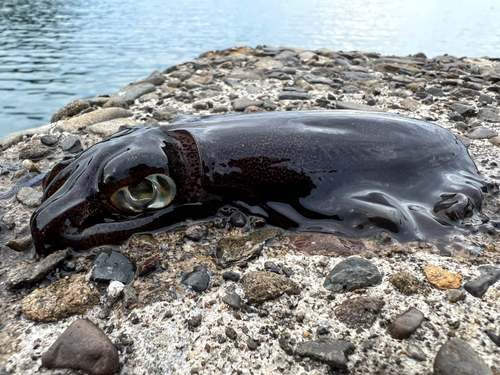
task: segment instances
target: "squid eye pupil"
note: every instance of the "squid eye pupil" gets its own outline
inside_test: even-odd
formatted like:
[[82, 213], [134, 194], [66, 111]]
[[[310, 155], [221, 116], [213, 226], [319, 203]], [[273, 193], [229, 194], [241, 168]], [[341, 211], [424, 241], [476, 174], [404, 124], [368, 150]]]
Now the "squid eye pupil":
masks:
[[140, 201], [145, 203], [147, 203], [143, 201], [150, 201], [154, 199], [156, 195], [156, 192], [153, 185], [151, 181], [147, 180], [143, 180], [131, 186], [130, 185], [128, 190], [131, 198], [136, 201]]

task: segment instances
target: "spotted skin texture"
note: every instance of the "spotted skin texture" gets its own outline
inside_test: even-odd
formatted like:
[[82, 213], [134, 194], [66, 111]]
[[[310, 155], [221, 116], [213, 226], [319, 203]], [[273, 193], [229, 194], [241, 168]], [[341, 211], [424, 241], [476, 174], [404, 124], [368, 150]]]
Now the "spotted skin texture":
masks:
[[[178, 225], [188, 219], [207, 219], [225, 204], [232, 204], [250, 212], [260, 212], [270, 224], [293, 230], [326, 232], [351, 237], [373, 236], [383, 230], [402, 241], [434, 238], [460, 226], [463, 219], [476, 215], [481, 209], [484, 182], [462, 143], [450, 132], [433, 124], [390, 114], [343, 111], [310, 111], [218, 116], [186, 120], [156, 128], [140, 128], [123, 131], [83, 152], [78, 158], [54, 169], [45, 180], [44, 202], [32, 215], [31, 226], [37, 252], [43, 256], [68, 246], [79, 250], [103, 244], [119, 243], [135, 233], [151, 231]], [[168, 207], [132, 214], [123, 212], [113, 206], [110, 197], [115, 191], [154, 173], [168, 174], [177, 184], [177, 195]]]

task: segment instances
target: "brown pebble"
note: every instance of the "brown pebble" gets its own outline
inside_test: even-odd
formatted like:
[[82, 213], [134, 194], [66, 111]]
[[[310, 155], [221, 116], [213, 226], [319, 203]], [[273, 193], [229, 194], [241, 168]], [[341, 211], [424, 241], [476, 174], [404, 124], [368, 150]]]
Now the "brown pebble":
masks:
[[409, 338], [412, 333], [419, 327], [423, 320], [424, 316], [422, 312], [414, 308], [410, 308], [410, 309], [395, 319], [393, 323], [389, 324], [387, 331], [393, 338], [398, 339], [404, 339]]
[[430, 265], [424, 267], [424, 274], [427, 279], [432, 286], [439, 290], [456, 289], [460, 288], [461, 284], [462, 277], [461, 275], [452, 273], [441, 268], [437, 266]]

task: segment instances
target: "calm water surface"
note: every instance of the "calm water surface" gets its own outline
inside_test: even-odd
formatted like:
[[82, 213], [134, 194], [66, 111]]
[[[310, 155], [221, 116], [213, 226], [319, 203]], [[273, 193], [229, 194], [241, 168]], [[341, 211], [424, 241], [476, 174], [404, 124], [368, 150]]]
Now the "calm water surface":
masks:
[[310, 49], [325, 47], [335, 50], [364, 50], [390, 54], [402, 55], [424, 52], [430, 57], [446, 53], [459, 55], [500, 57], [500, 0], [421, 0], [417, 2], [394, 0], [332, 0], [310, 1], [276, 0], [272, 1], [252, 0], [227, 1], [95, 0], [80, 1], [68, 0], [0, 0], [0, 139], [9, 133], [47, 124], [55, 111], [74, 99], [115, 92], [119, 88], [158, 69], [163, 70], [172, 65], [195, 58], [204, 51], [244, 45], [255, 46], [261, 44], [276, 46], [288, 45]]

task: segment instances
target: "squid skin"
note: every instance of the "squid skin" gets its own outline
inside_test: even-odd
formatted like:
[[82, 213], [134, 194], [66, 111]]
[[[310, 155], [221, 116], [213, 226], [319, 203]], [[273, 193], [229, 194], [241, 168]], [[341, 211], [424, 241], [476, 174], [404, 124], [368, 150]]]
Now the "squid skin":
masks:
[[[289, 229], [326, 232], [351, 237], [369, 237], [383, 230], [402, 241], [422, 240], [440, 236], [461, 225], [463, 219], [477, 215], [481, 208], [485, 183], [462, 143], [450, 132], [434, 124], [390, 114], [347, 111], [307, 111], [200, 117], [154, 128], [134, 128], [123, 131], [83, 152], [78, 158], [55, 167], [45, 180], [43, 202], [31, 217], [31, 228], [36, 250], [42, 257], [62, 248], [85, 249], [104, 244], [114, 244], [126, 240], [135, 233], [152, 231], [175, 226], [189, 219], [199, 220], [211, 217], [224, 205], [233, 204], [248, 212], [260, 212], [269, 224]], [[114, 206], [110, 198], [118, 189], [143, 179], [152, 174], [166, 174], [175, 182], [177, 191], [173, 202], [166, 207], [137, 213], [127, 213]]]

